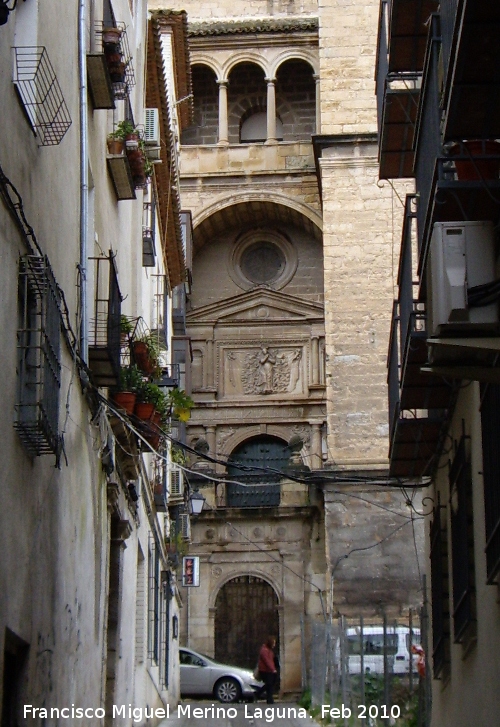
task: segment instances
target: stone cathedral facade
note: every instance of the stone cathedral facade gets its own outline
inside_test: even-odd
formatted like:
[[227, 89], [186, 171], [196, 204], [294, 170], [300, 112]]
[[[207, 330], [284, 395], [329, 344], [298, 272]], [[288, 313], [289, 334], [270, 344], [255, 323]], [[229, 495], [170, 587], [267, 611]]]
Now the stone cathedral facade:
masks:
[[[282, 690], [299, 690], [301, 682], [301, 634], [308, 620], [340, 614], [397, 615], [420, 600], [413, 528], [417, 545], [422, 532], [411, 520], [404, 495], [388, 481], [387, 456], [388, 445], [386, 363], [395, 276], [392, 249], [399, 217], [390, 212], [399, 199], [391, 187], [379, 182], [374, 75], [379, 0], [349, 3], [342, 0], [292, 2], [224, 0], [218, 3], [187, 2], [193, 94], [194, 125], [183, 133], [180, 153], [182, 206], [191, 211], [193, 223], [193, 273], [186, 321], [192, 349], [191, 391], [196, 404], [188, 429], [189, 444], [200, 444], [217, 462], [190, 462], [197, 476], [191, 479], [208, 500], [204, 513], [193, 525], [190, 552], [200, 556], [201, 587], [186, 590], [182, 637], [190, 646], [219, 659], [254, 666], [256, 649], [269, 631], [279, 636]], [[285, 471], [300, 474], [287, 479], [276, 475]], [[373, 545], [362, 557], [356, 550]], [[152, 0], [154, 10], [163, 4]]]

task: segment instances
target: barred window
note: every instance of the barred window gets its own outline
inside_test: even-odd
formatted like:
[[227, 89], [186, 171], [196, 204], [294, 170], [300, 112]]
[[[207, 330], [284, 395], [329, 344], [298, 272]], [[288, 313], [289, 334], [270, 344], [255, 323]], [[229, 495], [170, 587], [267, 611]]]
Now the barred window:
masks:
[[60, 359], [60, 294], [47, 258], [28, 255], [19, 259], [18, 304], [19, 322], [17, 336], [18, 355], [17, 360], [17, 390], [14, 425], [26, 449], [31, 456], [53, 453], [57, 455], [60, 449], [59, 424], [59, 399], [61, 368]]
[[497, 577], [500, 570], [500, 449], [498, 445], [500, 437], [500, 384], [488, 384], [481, 387], [481, 397], [482, 401], [481, 412], [483, 455], [483, 475], [485, 515], [487, 583], [491, 584], [497, 582]]
[[472, 478], [470, 460], [466, 451], [470, 441], [468, 437], [462, 436], [456, 451], [449, 473], [451, 520], [452, 567], [454, 638], [455, 642], [462, 642], [468, 628], [476, 619], [475, 582], [474, 551], [472, 497]]
[[433, 514], [433, 518], [430, 529], [431, 590], [432, 612], [432, 654], [434, 678], [439, 678], [449, 663], [449, 596], [448, 573], [448, 557], [446, 523], [446, 511], [438, 502]]

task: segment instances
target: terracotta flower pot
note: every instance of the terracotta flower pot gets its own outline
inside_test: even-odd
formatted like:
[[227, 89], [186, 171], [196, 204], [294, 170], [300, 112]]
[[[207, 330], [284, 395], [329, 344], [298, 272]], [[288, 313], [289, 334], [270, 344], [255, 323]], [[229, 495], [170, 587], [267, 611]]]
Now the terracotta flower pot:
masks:
[[134, 132], [135, 133], [128, 134], [125, 139], [125, 143], [128, 150], [137, 149], [138, 149], [139, 145], [139, 134]]
[[148, 349], [145, 343], [141, 341], [134, 341], [131, 346], [132, 355], [135, 362], [139, 369], [144, 373], [150, 375], [154, 369], [154, 365], [149, 356]]
[[120, 139], [107, 138], [107, 143], [108, 153], [111, 155], [122, 155], [124, 148], [124, 141]]
[[132, 392], [123, 391], [121, 392], [117, 392], [113, 395], [113, 399], [118, 406], [130, 415], [134, 413], [134, 409], [136, 400], [136, 394]]
[[[470, 140], [462, 142], [462, 144], [454, 144], [450, 149], [450, 154], [452, 157], [458, 155], [470, 156], [470, 159], [454, 159], [457, 176], [460, 181], [487, 180], [499, 179], [500, 169], [500, 143], [493, 141]], [[496, 157], [490, 159], [486, 158], [487, 156]], [[476, 158], [480, 156], [484, 158]]]
[[135, 405], [134, 414], [140, 419], [144, 421], [151, 421], [155, 410], [154, 404], [147, 402], [136, 402]]
[[110, 74], [111, 82], [114, 83], [122, 83], [125, 81], [126, 69], [126, 64], [122, 62], [118, 62], [114, 63], [109, 63], [108, 68]]
[[122, 33], [122, 30], [116, 27], [105, 27], [102, 31], [102, 36], [103, 44], [108, 45], [117, 45], [120, 41]]

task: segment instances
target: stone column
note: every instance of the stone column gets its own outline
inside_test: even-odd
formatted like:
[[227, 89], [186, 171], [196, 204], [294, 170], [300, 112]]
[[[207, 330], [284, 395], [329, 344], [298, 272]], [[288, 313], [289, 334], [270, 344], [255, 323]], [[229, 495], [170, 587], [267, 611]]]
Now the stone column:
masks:
[[206, 439], [209, 446], [209, 454], [211, 457], [215, 457], [216, 451], [216, 426], [206, 426]]
[[276, 143], [276, 109], [275, 86], [275, 79], [266, 78], [267, 86], [267, 139], [266, 143], [271, 144]]
[[310, 451], [311, 463], [311, 469], [319, 469], [322, 464], [321, 428], [321, 424], [316, 422], [311, 422], [311, 447]]
[[206, 339], [206, 388], [213, 389], [215, 385], [214, 354], [214, 343], [213, 339]]
[[218, 145], [228, 145], [228, 115], [227, 94], [228, 80], [222, 80], [217, 82], [219, 86], [219, 124]]
[[311, 361], [311, 365], [312, 371], [311, 384], [314, 386], [319, 384], [319, 336], [312, 336]]

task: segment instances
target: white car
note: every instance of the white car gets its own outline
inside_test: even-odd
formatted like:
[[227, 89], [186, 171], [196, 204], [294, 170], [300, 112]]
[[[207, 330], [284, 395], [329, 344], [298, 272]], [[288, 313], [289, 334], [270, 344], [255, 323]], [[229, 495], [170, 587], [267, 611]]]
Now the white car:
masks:
[[180, 667], [180, 691], [182, 696], [213, 696], [221, 702], [227, 703], [235, 702], [241, 699], [253, 699], [255, 692], [264, 684], [255, 679], [251, 671], [243, 668], [221, 664], [208, 657], [183, 647], [179, 649]]

